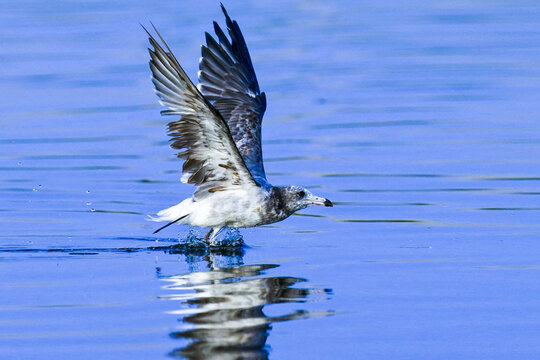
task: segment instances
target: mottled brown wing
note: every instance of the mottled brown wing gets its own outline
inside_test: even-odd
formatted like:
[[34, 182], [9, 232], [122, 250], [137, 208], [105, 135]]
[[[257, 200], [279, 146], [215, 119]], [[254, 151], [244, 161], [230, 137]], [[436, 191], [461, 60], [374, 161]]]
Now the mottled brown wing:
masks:
[[232, 21], [222, 4], [222, 9], [225, 15], [230, 41], [216, 22], [214, 22], [214, 28], [218, 42], [210, 34], [206, 33], [206, 46], [202, 46], [202, 57], [199, 64], [199, 83], [198, 88], [220, 113], [227, 123], [237, 147], [251, 173], [258, 183], [267, 183], [263, 164], [261, 142], [261, 126], [262, 118], [266, 108], [266, 99], [265, 94], [260, 92], [256, 76], [244, 38], [236, 21]]
[[183, 181], [197, 186], [198, 188], [194, 195], [195, 199], [214, 192], [226, 190], [234, 186], [257, 186], [236, 146], [226, 123], [222, 117], [205, 98], [194, 85], [185, 73], [161, 36], [154, 28], [166, 49], [167, 53], [149, 32], [149, 40], [153, 48], [148, 50], [151, 57], [150, 66], [153, 76], [152, 80], [155, 86], [155, 91], [160, 99], [160, 103], [169, 108], [161, 114], [172, 115], [181, 115], [180, 119], [168, 123], [173, 149], [185, 149], [176, 156], [185, 160], [182, 170], [184, 174]]

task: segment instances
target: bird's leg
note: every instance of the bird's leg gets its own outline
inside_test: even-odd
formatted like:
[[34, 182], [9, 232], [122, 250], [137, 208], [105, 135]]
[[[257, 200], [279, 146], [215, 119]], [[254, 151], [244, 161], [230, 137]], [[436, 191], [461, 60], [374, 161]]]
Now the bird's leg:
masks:
[[204, 236], [204, 240], [207, 241], [208, 241], [210, 234], [212, 233], [214, 229], [212, 228], [211, 228], [208, 233]]
[[215, 246], [214, 241], [215, 238], [219, 232], [222, 228], [221, 227], [219, 228], [214, 228], [212, 229], [213, 233], [211, 237], [210, 238], [209, 243], [210, 241], [210, 246]]

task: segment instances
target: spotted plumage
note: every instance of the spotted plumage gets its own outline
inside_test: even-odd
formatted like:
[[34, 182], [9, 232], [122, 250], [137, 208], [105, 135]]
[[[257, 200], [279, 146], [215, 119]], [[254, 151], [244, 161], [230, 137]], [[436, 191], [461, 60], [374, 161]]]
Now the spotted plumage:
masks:
[[176, 156], [184, 160], [182, 181], [197, 186], [194, 195], [179, 204], [159, 212], [153, 220], [170, 222], [155, 232], [175, 223], [212, 228], [211, 244], [222, 227], [251, 227], [281, 221], [297, 211], [311, 205], [333, 206], [329, 200], [312, 195], [308, 190], [298, 186], [274, 187], [267, 181], [262, 159], [261, 136], [261, 125], [266, 106], [266, 96], [260, 90], [245, 40], [236, 21], [232, 21], [222, 5], [230, 40], [215, 21], [214, 28], [217, 40], [206, 32], [206, 46], [202, 46], [198, 87], [193, 84], [157, 30], [162, 45], [147, 31], [152, 49], [149, 49], [153, 85], [162, 105], [168, 108], [161, 114], [181, 117], [168, 124], [172, 148], [181, 150]]

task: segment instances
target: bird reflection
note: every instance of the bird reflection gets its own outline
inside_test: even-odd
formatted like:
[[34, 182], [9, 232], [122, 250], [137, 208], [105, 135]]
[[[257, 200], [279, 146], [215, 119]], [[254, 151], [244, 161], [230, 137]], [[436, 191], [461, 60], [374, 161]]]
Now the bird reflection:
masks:
[[[326, 299], [330, 293], [330, 289], [298, 288], [293, 286], [307, 279], [292, 277], [268, 277], [264, 275], [266, 271], [280, 266], [272, 264], [243, 265], [242, 254], [220, 254], [210, 253], [202, 256], [186, 255], [186, 259], [193, 271], [185, 275], [165, 276], [158, 271], [159, 278], [171, 283], [164, 288], [177, 292], [164, 298], [183, 301], [182, 309], [172, 312], [181, 316], [181, 330], [170, 333], [170, 337], [187, 340], [187, 345], [171, 352], [171, 355], [189, 359], [267, 359], [269, 354], [266, 343], [272, 323], [316, 316], [328, 316], [332, 312], [313, 312], [298, 310], [277, 316], [267, 316], [263, 311], [264, 305], [287, 303], [304, 303], [319, 295]], [[207, 269], [199, 269], [204, 265]]]

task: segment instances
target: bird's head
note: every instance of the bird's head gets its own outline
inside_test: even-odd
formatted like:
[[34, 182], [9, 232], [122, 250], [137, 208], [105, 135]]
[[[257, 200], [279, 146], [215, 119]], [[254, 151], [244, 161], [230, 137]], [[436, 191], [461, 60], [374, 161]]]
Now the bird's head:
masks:
[[294, 212], [305, 208], [312, 205], [320, 205], [328, 207], [332, 207], [333, 203], [329, 200], [321, 197], [315, 196], [309, 191], [305, 188], [298, 186], [294, 185], [287, 187], [283, 188], [285, 195], [286, 200], [287, 198], [288, 207]]

